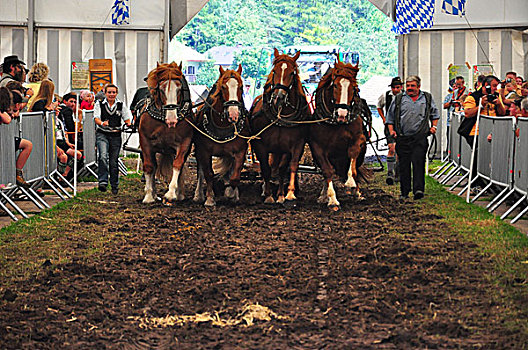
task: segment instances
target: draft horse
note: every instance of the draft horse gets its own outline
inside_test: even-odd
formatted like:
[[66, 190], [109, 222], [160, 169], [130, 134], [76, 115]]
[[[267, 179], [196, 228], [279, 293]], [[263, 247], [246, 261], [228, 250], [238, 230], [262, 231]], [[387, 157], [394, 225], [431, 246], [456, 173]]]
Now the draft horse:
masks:
[[[191, 148], [193, 133], [193, 128], [185, 119], [193, 120], [192, 104], [188, 84], [181, 70], [182, 66], [173, 62], [169, 64], [160, 64], [148, 74], [147, 81], [150, 95], [139, 103], [138, 109], [140, 116], [139, 133], [140, 145], [144, 156], [143, 165], [146, 181], [144, 203], [152, 203], [156, 200], [155, 181], [155, 173], [157, 167], [163, 168], [172, 167], [172, 175], [168, 190], [163, 197], [168, 205], [175, 200], [184, 200], [184, 165]], [[157, 163], [156, 154], [161, 154], [160, 163]]]
[[316, 118], [324, 121], [310, 125], [309, 145], [314, 159], [321, 169], [325, 180], [322, 192], [319, 198], [319, 202], [326, 202], [331, 210], [338, 211], [340, 207], [333, 184], [335, 174], [346, 180], [345, 185], [348, 194], [352, 194], [360, 200], [361, 194], [357, 185], [357, 169], [362, 161], [366, 150], [366, 139], [363, 121], [366, 117], [364, 109], [369, 107], [360, 98], [356, 77], [359, 70], [359, 66], [341, 62], [338, 59], [334, 67], [330, 69], [320, 81], [316, 90], [316, 108], [314, 114]]
[[[279, 185], [277, 193], [277, 203], [293, 203], [296, 199], [295, 195], [297, 172], [308, 134], [308, 124], [302, 124], [311, 118], [311, 113], [308, 107], [306, 96], [303, 90], [296, 61], [300, 54], [299, 50], [293, 57], [286, 54], [279, 54], [278, 50], [274, 48], [274, 57], [273, 66], [265, 84], [263, 94], [256, 98], [250, 112], [251, 116], [250, 125], [255, 138], [251, 141], [252, 149], [255, 153], [260, 164], [261, 174], [264, 180], [263, 193], [266, 203], [272, 203], [276, 202], [271, 193], [271, 170], [269, 157], [271, 153], [275, 164], [290, 164], [279, 169]], [[288, 192], [284, 197], [284, 180], [288, 180]], [[289, 178], [287, 176], [289, 167]]]
[[200, 106], [196, 114], [196, 125], [199, 130], [194, 134], [195, 154], [198, 165], [198, 180], [194, 200], [200, 202], [204, 200], [203, 182], [205, 178], [207, 188], [206, 191], [205, 206], [215, 206], [213, 186], [214, 174], [211, 157], [216, 156], [221, 158], [219, 171], [220, 175], [225, 175], [231, 170], [229, 184], [225, 190], [225, 196], [235, 202], [239, 201], [239, 191], [238, 187], [248, 147], [248, 140], [250, 135], [248, 117], [248, 113], [245, 108], [242, 96], [243, 91], [242, 68], [239, 64], [238, 70], [225, 70], [220, 66], [220, 77], [209, 93], [204, 105]]

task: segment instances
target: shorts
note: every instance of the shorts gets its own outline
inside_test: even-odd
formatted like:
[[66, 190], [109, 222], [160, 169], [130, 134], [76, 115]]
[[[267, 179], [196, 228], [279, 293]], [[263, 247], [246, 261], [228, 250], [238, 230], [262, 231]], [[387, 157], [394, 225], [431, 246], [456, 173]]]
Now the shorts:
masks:
[[70, 148], [65, 141], [66, 140], [57, 140], [56, 143], [57, 146], [65, 152], [67, 152]]
[[391, 144], [396, 142], [396, 139], [392, 136], [390, 135], [389, 130], [387, 125], [385, 125], [384, 131], [385, 137], [386, 135], [387, 144]]
[[22, 139], [18, 137], [15, 137], [15, 151], [19, 150], [20, 148], [20, 144]]

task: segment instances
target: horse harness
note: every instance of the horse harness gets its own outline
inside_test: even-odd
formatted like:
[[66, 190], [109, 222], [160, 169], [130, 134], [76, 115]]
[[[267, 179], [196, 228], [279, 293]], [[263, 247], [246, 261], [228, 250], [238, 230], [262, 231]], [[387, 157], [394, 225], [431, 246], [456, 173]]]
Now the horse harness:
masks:
[[[324, 98], [323, 93], [324, 88], [316, 89], [316, 104], [315, 115], [321, 119], [326, 119], [324, 122], [328, 124], [335, 125], [352, 124], [360, 115], [364, 121], [366, 116], [363, 109], [358, 104], [355, 97], [358, 96], [358, 89], [354, 86], [354, 97], [351, 102], [351, 104], [336, 104], [334, 98], [330, 101], [330, 105], [328, 105]], [[346, 119], [342, 122], [338, 121], [338, 115], [337, 111], [339, 108], [344, 109], [348, 111]], [[358, 113], [353, 113], [355, 108], [361, 111]], [[330, 86], [335, 86], [333, 81]], [[361, 101], [360, 99], [357, 100]]]
[[[217, 89], [216, 83], [211, 90], [207, 98], [204, 102], [205, 106], [203, 112], [204, 119], [200, 126], [203, 131], [211, 138], [214, 140], [224, 142], [234, 140], [240, 132], [244, 130], [246, 126], [245, 122], [248, 115], [248, 113], [242, 101], [231, 100], [223, 102], [223, 112], [221, 113], [215, 110], [215, 109], [212, 105], [212, 99], [211, 97]], [[240, 117], [236, 123], [232, 123], [225, 127], [219, 126], [214, 120], [213, 113], [219, 115], [221, 120], [223, 121], [227, 120], [229, 113], [228, 108], [232, 106], [238, 107]]]
[[[159, 109], [156, 105], [151, 93], [137, 103], [137, 107], [139, 117], [143, 113], [147, 112], [152, 118], [165, 123], [166, 116], [166, 112], [170, 110], [176, 110], [178, 122], [188, 117], [192, 111], [192, 104], [189, 86], [184, 76], [180, 80], [182, 87], [181, 89], [183, 98], [181, 104], [165, 104]], [[159, 93], [163, 93], [158, 82], [158, 85], [153, 89]]]
[[[303, 112], [308, 108], [308, 104], [305, 99], [302, 98], [302, 94], [295, 105], [291, 104], [288, 98], [290, 92], [294, 84], [298, 78], [296, 71], [290, 73], [294, 76], [289, 86], [283, 85], [279, 83], [274, 85], [270, 83], [264, 85], [264, 93], [261, 98], [263, 101], [263, 109], [268, 111], [271, 113], [266, 113], [269, 120], [275, 123], [276, 126], [289, 127], [298, 126], [299, 122], [304, 120], [303, 116]], [[272, 97], [274, 91], [281, 89], [286, 90], [286, 98], [283, 106], [292, 108], [293, 112], [289, 114], [282, 114], [282, 108], [277, 108], [272, 102]], [[272, 72], [273, 76], [276, 73]]]

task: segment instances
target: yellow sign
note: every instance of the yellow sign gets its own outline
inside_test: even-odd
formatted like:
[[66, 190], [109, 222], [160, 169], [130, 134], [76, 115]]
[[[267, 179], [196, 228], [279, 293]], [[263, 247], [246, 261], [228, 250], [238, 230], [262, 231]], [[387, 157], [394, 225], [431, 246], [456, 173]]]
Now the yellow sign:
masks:
[[90, 83], [89, 64], [86, 62], [75, 62], [74, 60], [71, 64], [71, 84], [72, 90], [81, 90], [90, 88]]

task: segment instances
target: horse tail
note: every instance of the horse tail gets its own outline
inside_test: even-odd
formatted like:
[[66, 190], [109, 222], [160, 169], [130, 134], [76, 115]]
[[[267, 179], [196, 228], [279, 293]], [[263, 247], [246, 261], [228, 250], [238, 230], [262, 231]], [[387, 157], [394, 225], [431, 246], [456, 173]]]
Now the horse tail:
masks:
[[219, 176], [219, 178], [224, 179], [230, 176], [230, 171], [233, 167], [234, 163], [234, 159], [232, 157], [226, 156], [222, 156], [224, 157], [219, 157], [214, 159], [213, 164], [213, 171], [215, 175]]
[[156, 178], [166, 182], [170, 182], [172, 178], [173, 171], [173, 167], [174, 155], [166, 154], [158, 154], [157, 157], [157, 162], [158, 166], [157, 167]]

